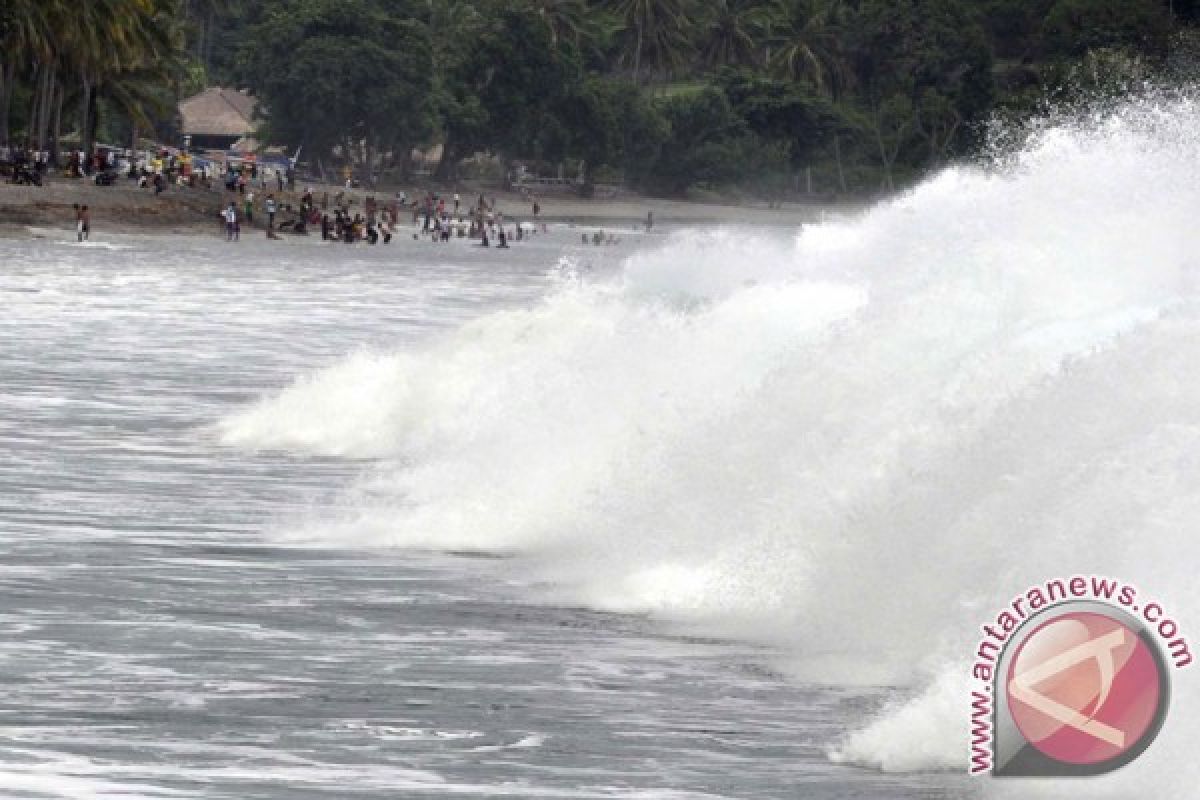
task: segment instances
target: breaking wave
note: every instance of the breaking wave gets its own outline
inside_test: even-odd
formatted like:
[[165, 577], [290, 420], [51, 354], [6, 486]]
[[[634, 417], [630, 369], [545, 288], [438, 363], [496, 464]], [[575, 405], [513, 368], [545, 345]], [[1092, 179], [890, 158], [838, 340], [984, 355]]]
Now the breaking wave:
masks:
[[[994, 165], [949, 168], [913, 190], [862, 214], [813, 224], [786, 238], [746, 230], [680, 231], [662, 246], [630, 257], [614, 280], [564, 286], [534, 308], [488, 315], [421, 350], [357, 354], [221, 421], [226, 444], [375, 460], [353, 491], [354, 518], [317, 520], [295, 536], [349, 543], [512, 553], [524, 575], [549, 582], [564, 599], [605, 609], [646, 611], [776, 643], [793, 656], [787, 667], [805, 679], [909, 684], [916, 692], [846, 739], [834, 758], [886, 770], [966, 769], [967, 663], [979, 627], [1012, 594], [1052, 576], [1093, 573], [1118, 576], [1162, 597], [1186, 629], [1200, 633], [1200, 584], [1193, 578], [1200, 505], [1200, 272], [1200, 108], [1187, 97], [1142, 99], [1084, 120], [1047, 124]], [[1184, 796], [1200, 775], [1188, 753], [1200, 691], [1181, 684], [1165, 733], [1137, 766], [1103, 784], [1119, 796], [1152, 770], [1176, 776], [1157, 796]]]

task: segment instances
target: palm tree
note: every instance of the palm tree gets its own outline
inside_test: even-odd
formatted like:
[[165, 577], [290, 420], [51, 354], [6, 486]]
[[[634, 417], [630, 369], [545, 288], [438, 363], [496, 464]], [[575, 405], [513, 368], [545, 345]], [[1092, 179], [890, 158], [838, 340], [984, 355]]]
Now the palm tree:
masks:
[[[775, 49], [769, 60], [776, 70], [788, 77], [808, 83], [817, 93], [835, 100], [855, 82], [844, 42], [847, 29], [849, 12], [842, 0], [792, 0], [789, 17], [780, 35], [773, 42]], [[843, 194], [847, 191], [841, 148], [841, 130], [834, 129], [832, 143], [839, 184]]]
[[[182, 68], [182, 21], [180, 0], [88, 0], [85, 4], [63, 0], [5, 0], [0, 6], [0, 143], [9, 143], [8, 119], [13, 91], [19, 78], [32, 91], [27, 138], [30, 145], [45, 150], [49, 134], [52, 153], [56, 152], [63, 107], [68, 99], [79, 102], [80, 138], [85, 150], [94, 142], [98, 96], [104, 95], [137, 124], [148, 124], [150, 117], [164, 114], [173, 106]], [[204, 0], [212, 6], [224, 0]]]
[[19, 69], [36, 61], [40, 63], [45, 58], [49, 48], [50, 29], [47, 17], [47, 10], [52, 4], [31, 0], [7, 0], [0, 9], [0, 145], [7, 145], [9, 141], [9, 114]]
[[579, 43], [588, 25], [588, 9], [584, 0], [531, 0], [531, 5], [549, 29], [552, 42], [556, 44], [561, 40]]
[[173, 86], [181, 65], [178, 55], [182, 47], [182, 31], [173, 0], [92, 0], [83, 19], [71, 29], [72, 40], [67, 51], [80, 79], [80, 136], [84, 151], [90, 150], [95, 140], [97, 99], [102, 95], [118, 100], [124, 111], [137, 121], [146, 117], [146, 109], [153, 106], [161, 109], [162, 103], [149, 103], [146, 92], [121, 87], [124, 82], [132, 87], [151, 78], [164, 88]]
[[835, 98], [852, 83], [851, 71], [847, 63], [842, 44], [845, 16], [845, 7], [842, 0], [794, 0], [787, 25], [775, 40], [775, 46], [771, 61], [777, 70], [791, 78], [807, 82], [820, 93]]
[[679, 65], [691, 46], [687, 33], [690, 26], [690, 3], [685, 0], [609, 0], [609, 5], [621, 21], [626, 36], [630, 38], [627, 47], [626, 58], [632, 61], [633, 79], [636, 84], [640, 81], [643, 58], [653, 68], [660, 71], [668, 70]]
[[758, 46], [769, 34], [773, 20], [780, 16], [782, 3], [778, 0], [714, 0], [707, 34], [702, 42], [700, 55], [703, 63], [710, 67], [725, 65], [754, 65], [761, 61]]
[[148, 129], [153, 127], [155, 117], [159, 119], [172, 112], [178, 101], [187, 67], [187, 60], [182, 54], [186, 36], [181, 18], [173, 13], [173, 0], [151, 0], [144, 26], [138, 30], [135, 51], [130, 57], [111, 65], [111, 69], [101, 76], [96, 88], [96, 96], [104, 96], [132, 122], [135, 141], [137, 128]]

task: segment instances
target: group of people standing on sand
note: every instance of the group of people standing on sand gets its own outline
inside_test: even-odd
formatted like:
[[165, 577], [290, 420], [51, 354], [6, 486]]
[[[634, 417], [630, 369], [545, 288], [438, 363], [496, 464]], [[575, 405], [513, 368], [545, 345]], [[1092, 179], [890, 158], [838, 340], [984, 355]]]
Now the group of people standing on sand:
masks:
[[268, 190], [268, 180], [275, 184], [277, 191], [282, 192], [286, 189], [294, 192], [296, 179], [295, 171], [292, 166], [271, 168], [251, 162], [238, 165], [228, 164], [225, 169], [224, 180], [226, 190], [244, 195], [252, 191], [256, 185], [262, 192]]

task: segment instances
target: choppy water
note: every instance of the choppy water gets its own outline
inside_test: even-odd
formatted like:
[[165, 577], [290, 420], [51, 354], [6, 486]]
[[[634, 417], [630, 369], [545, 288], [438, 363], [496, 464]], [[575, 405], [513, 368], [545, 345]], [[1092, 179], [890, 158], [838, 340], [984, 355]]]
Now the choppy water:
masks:
[[[91, 247], [76, 247], [55, 233], [34, 241], [0, 241], [0, 776], [0, 798], [151, 798], [646, 797], [958, 797], [964, 782], [948, 775], [891, 775], [831, 764], [826, 751], [890, 695], [884, 690], [824, 687], [788, 678], [771, 667], [783, 658], [776, 647], [691, 635], [657, 620], [552, 602], [559, 590], [517, 561], [444, 553], [446, 549], [378, 548], [356, 519], [392, 496], [365, 477], [395, 466], [392, 428], [362, 408], [399, 399], [395, 376], [371, 369], [375, 353], [422, 353], [469, 321], [541, 308], [544, 297], [613, 278], [637, 241], [613, 250], [572, 250], [575, 233], [563, 232], [506, 253], [404, 242], [385, 249], [277, 245], [251, 237], [233, 247], [215, 239], [105, 236]], [[326, 449], [239, 440], [236, 431], [271, 423], [257, 399], [303, 376], [349, 367], [363, 378], [279, 414], [276, 428], [303, 442], [323, 439], [322, 423], [343, 427], [348, 444]], [[445, 486], [474, 514], [477, 486]], [[566, 274], [555, 266], [563, 252], [575, 259]], [[468, 548], [489, 550], [482, 530]], [[490, 509], [503, 531], [509, 510]]]

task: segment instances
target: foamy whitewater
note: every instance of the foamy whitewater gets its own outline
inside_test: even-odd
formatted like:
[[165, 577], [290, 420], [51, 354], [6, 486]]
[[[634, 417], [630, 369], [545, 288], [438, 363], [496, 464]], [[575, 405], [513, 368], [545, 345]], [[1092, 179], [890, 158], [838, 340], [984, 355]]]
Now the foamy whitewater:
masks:
[[[831, 750], [833, 759], [893, 771], [965, 769], [969, 659], [980, 628], [1014, 594], [1049, 577], [1093, 573], [1118, 576], [1162, 597], [1193, 636], [1200, 636], [1200, 596], [1194, 576], [1194, 527], [1200, 516], [1200, 329], [1196, 290], [1200, 264], [1200, 110], [1191, 99], [1147, 100], [1081, 121], [1044, 125], [1021, 150], [986, 168], [954, 168], [857, 218], [807, 225], [792, 240], [778, 241], [741, 230], [678, 231], [665, 244], [626, 259], [615, 279], [568, 283], [532, 308], [487, 315], [421, 349], [360, 353], [222, 421], [221, 435], [227, 444], [376, 460], [341, 504], [354, 510], [313, 521], [289, 535], [313, 541], [515, 554], [501, 569], [540, 576], [556, 599], [607, 610], [642, 611], [782, 645], [797, 680], [899, 682], [924, 688]], [[1157, 797], [1185, 797], [1200, 780], [1191, 752], [1200, 687], [1184, 673], [1163, 736], [1138, 764], [1087, 789], [1120, 797], [1152, 780]]]
[[1193, 528], [1200, 517], [1200, 107], [1189, 97], [1151, 97], [1083, 119], [1047, 122], [984, 166], [949, 168], [912, 191], [857, 215], [834, 215], [793, 230], [703, 227], [625, 238], [617, 248], [580, 247], [578, 230], [562, 229], [501, 254], [467, 246], [402, 241], [388, 249], [209, 238], [114, 237], [111, 248], [77, 248], [53, 231], [35, 242], [0, 241], [0, 331], [0, 481], [0, 673], [7, 690], [0, 712], [0, 796], [18, 798], [380, 798], [441, 796], [587, 798], [804, 798], [1195, 797], [1200, 676], [1178, 672], [1166, 728], [1144, 757], [1116, 774], [1083, 783], [966, 780], [970, 663], [981, 629], [1012, 596], [1049, 578], [1094, 573], [1122, 578], [1161, 601], [1197, 648], [1200, 634]]

